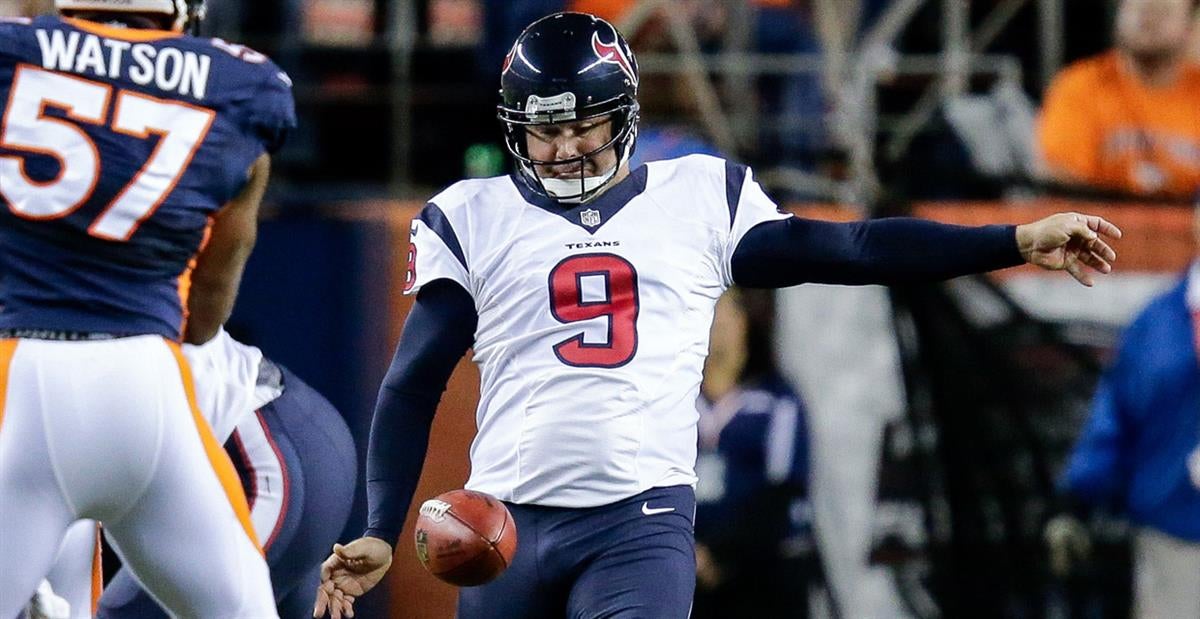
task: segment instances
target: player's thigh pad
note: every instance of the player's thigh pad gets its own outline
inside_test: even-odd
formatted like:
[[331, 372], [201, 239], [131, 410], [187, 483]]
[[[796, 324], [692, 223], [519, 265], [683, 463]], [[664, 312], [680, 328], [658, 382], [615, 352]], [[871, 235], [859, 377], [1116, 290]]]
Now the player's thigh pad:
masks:
[[655, 488], [615, 505], [602, 508], [604, 515], [594, 518], [595, 540], [588, 543], [593, 549], [571, 588], [566, 615], [569, 619], [685, 619], [689, 618], [695, 587], [695, 558], [693, 522], [695, 499], [690, 487]]
[[509, 567], [495, 580], [482, 586], [459, 588], [456, 619], [562, 619], [570, 582], [569, 574], [544, 564], [543, 557], [547, 549], [546, 528], [555, 524], [554, 515], [557, 510], [506, 503], [515, 523], [519, 539], [516, 552]]
[[22, 340], [21, 359], [29, 347], [29, 385], [38, 385], [37, 393], [52, 469], [74, 516], [102, 520], [117, 551], [155, 597], [175, 613], [184, 616], [272, 617], [274, 609], [266, 566], [251, 530], [244, 498], [232, 467], [194, 403], [190, 373], [177, 347], [158, 337], [146, 336], [99, 342], [50, 342]]
[[507, 504], [515, 520], [520, 541], [513, 562], [505, 573], [488, 585], [459, 590], [459, 619], [536, 617], [685, 619], [690, 611], [695, 582], [693, 520], [696, 500], [690, 487], [656, 488], [606, 506], [583, 509], [548, 508]]

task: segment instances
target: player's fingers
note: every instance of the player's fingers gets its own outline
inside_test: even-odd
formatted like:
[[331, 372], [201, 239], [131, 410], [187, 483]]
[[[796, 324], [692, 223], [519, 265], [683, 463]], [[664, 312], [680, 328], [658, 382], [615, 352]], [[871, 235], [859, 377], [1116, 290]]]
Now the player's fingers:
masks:
[[344, 603], [342, 597], [341, 591], [335, 589], [334, 593], [331, 599], [331, 615], [332, 619], [340, 619], [343, 617]]
[[1066, 231], [1070, 238], [1078, 238], [1087, 241], [1093, 241], [1098, 239], [1098, 233], [1089, 227], [1086, 216], [1077, 216], [1066, 222]]
[[340, 594], [339, 599], [343, 600], [347, 597], [349, 592], [361, 593], [361, 586], [356, 580], [349, 578], [338, 580], [338, 590]]
[[354, 615], [353, 605], [354, 597], [347, 594], [341, 589], [338, 589], [336, 596], [341, 614], [345, 617], [352, 618]]
[[1117, 253], [1111, 246], [1101, 239], [1096, 239], [1089, 244], [1089, 249], [1094, 253], [1108, 261], [1115, 261], [1117, 258]]
[[1086, 250], [1080, 253], [1080, 259], [1088, 266], [1099, 272], [1107, 274], [1112, 271], [1112, 265], [1095, 253]]
[[324, 616], [328, 607], [328, 596], [323, 587], [318, 587], [317, 592], [316, 599], [313, 610], [313, 618], [320, 618]]
[[1104, 236], [1116, 239], [1120, 239], [1123, 234], [1119, 227], [1098, 216], [1088, 216], [1088, 223], [1089, 227]]
[[1075, 248], [1072, 252], [1077, 260], [1081, 261], [1086, 265], [1106, 273], [1111, 270], [1111, 266], [1108, 261], [1101, 254], [1094, 250], [1090, 249], [1087, 244], [1081, 247]]
[[1084, 286], [1091, 287], [1094, 285], [1091, 277], [1083, 268], [1082, 263], [1077, 260], [1069, 260], [1066, 263], [1065, 268], [1071, 276]]
[[322, 582], [328, 582], [334, 570], [343, 567], [340, 558], [335, 555], [332, 555], [324, 561], [321, 566], [320, 575]]
[[365, 552], [362, 545], [352, 543], [345, 546], [338, 544], [334, 546], [334, 554], [346, 562], [358, 561], [364, 558]]

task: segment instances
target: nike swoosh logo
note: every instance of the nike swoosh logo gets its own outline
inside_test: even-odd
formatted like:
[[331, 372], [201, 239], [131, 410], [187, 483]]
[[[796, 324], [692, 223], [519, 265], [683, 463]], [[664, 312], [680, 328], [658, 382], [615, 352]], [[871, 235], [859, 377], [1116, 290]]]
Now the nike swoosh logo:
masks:
[[644, 502], [642, 508], [642, 513], [647, 516], [667, 513], [675, 511], [675, 508], [668, 507], [664, 508], [651, 508], [648, 506], [648, 502]]

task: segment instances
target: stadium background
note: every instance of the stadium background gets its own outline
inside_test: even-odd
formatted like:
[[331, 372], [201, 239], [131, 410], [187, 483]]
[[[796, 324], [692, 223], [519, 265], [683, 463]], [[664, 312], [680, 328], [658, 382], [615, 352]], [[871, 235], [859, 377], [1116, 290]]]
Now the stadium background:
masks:
[[[1096, 376], [1120, 329], [1153, 294], [1164, 289], [1193, 255], [1189, 204], [1141, 203], [1062, 191], [1035, 180], [1031, 117], [1048, 81], [1066, 63], [1105, 50], [1111, 43], [1112, 0], [635, 1], [563, 0], [212, 0], [205, 33], [248, 44], [273, 56], [295, 79], [301, 126], [278, 158], [261, 233], [229, 330], [295, 370], [340, 407], [364, 451], [372, 404], [410, 303], [402, 296], [409, 220], [427, 197], [459, 177], [507, 171], [494, 110], [499, 60], [523, 24], [563, 7], [595, 10], [611, 16], [632, 42], [643, 68], [643, 157], [704, 150], [751, 162], [773, 196], [799, 214], [838, 219], [905, 213], [964, 223], [1018, 222], [1060, 210], [1091, 210], [1125, 228], [1118, 273], [1089, 290], [1031, 270], [905, 289], [810, 287], [781, 291], [774, 300], [776, 357], [809, 403], [813, 440], [812, 506], [829, 589], [812, 597], [818, 616], [1059, 616], [1088, 607], [1116, 617], [1128, 601], [1126, 533], [1120, 522], [1095, 523], [1102, 535], [1097, 561], [1083, 574], [1064, 582], [1049, 571], [1041, 527], [1056, 508], [1053, 485], [1066, 450], [1079, 429]], [[478, 374], [464, 360], [442, 402], [418, 498], [461, 486], [466, 477]], [[448, 617], [454, 590], [422, 573], [411, 551], [402, 546], [385, 593], [366, 600], [359, 616]], [[0, 14], [44, 12], [45, 1], [0, 0]], [[346, 534], [358, 533], [365, 517], [361, 500]], [[878, 559], [898, 543], [900, 559]]]

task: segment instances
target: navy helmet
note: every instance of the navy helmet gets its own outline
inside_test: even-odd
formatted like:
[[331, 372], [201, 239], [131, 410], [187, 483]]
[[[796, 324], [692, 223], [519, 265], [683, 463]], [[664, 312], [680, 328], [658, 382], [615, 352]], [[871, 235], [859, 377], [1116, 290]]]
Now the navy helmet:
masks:
[[[583, 13], [564, 12], [551, 15], [535, 21], [520, 34], [503, 62], [498, 116], [504, 125], [506, 146], [516, 160], [519, 176], [537, 192], [562, 202], [573, 203], [586, 202], [614, 180], [619, 167], [628, 161], [636, 141], [639, 107], [636, 99], [639, 77], [637, 63], [629, 46], [612, 24], [598, 17]], [[570, 160], [548, 161], [533, 160], [529, 155], [526, 140], [526, 128], [530, 126], [591, 119], [607, 115], [611, 117], [613, 130], [611, 140], [599, 148]], [[585, 178], [582, 165], [578, 186], [572, 180], [559, 183], [569, 183], [571, 188], [548, 187], [546, 180], [539, 177], [534, 166], [540, 165], [581, 163], [609, 148], [615, 148], [617, 165], [597, 178]]]

